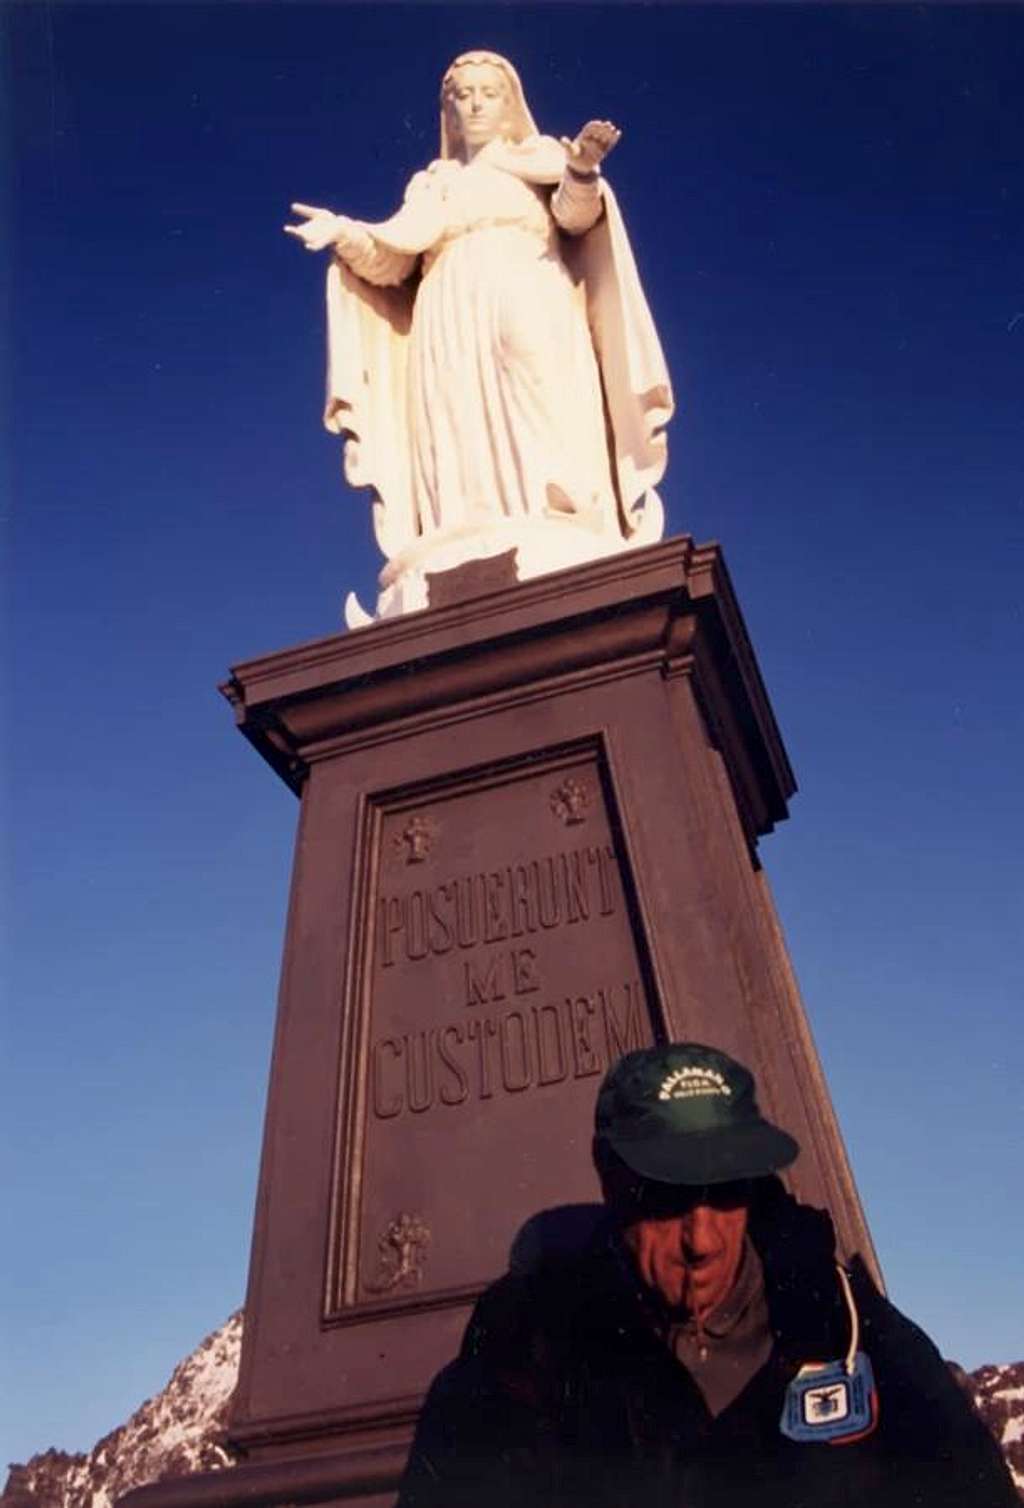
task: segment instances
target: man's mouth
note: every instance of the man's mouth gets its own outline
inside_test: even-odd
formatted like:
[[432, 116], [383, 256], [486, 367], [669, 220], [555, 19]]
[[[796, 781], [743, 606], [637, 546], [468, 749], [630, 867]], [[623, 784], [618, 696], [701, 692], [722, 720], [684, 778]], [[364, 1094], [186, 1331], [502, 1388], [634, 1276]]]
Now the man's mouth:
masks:
[[686, 1258], [683, 1264], [689, 1271], [696, 1273], [702, 1272], [715, 1264], [719, 1257], [717, 1253], [690, 1256]]

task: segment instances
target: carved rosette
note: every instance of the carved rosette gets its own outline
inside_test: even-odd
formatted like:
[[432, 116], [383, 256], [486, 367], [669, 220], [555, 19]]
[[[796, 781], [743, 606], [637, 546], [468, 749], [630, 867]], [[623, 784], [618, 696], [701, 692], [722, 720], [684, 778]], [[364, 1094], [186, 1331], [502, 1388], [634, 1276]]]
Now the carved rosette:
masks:
[[381, 1294], [418, 1287], [422, 1279], [427, 1250], [432, 1238], [429, 1228], [421, 1215], [403, 1212], [392, 1220], [378, 1239], [378, 1267], [374, 1278], [365, 1285], [368, 1293]]
[[440, 826], [432, 817], [419, 814], [414, 814], [401, 832], [396, 835], [393, 841], [394, 852], [405, 859], [406, 864], [422, 863], [426, 860], [440, 831]]
[[587, 812], [592, 800], [591, 788], [587, 782], [576, 776], [569, 775], [552, 793], [550, 799], [550, 808], [567, 826], [581, 824], [586, 820]]

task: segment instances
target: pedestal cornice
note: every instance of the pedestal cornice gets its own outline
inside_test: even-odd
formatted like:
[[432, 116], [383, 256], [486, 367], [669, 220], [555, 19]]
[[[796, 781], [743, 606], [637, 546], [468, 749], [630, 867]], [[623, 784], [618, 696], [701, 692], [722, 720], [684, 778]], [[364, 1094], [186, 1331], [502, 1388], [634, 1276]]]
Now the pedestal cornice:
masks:
[[665, 675], [691, 675], [712, 738], [722, 753], [750, 842], [785, 818], [795, 782], [720, 548], [714, 543], [697, 546], [687, 535], [647, 548], [361, 629], [324, 638], [236, 665], [222, 690], [234, 707], [238, 725], [257, 750], [297, 794], [312, 762], [345, 749], [460, 720], [520, 699], [534, 700], [606, 678], [619, 678], [658, 663]]

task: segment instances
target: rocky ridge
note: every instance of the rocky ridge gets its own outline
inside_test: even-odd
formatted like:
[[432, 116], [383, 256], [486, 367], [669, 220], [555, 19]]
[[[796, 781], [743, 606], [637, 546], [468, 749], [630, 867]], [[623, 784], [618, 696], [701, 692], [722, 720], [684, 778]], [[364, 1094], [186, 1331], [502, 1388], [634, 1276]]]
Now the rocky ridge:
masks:
[[192, 1354], [176, 1366], [164, 1389], [137, 1409], [126, 1422], [103, 1437], [90, 1452], [73, 1454], [52, 1448], [33, 1456], [26, 1464], [12, 1464], [0, 1502], [3, 1508], [110, 1508], [122, 1494], [131, 1489], [156, 1480], [223, 1468], [234, 1463], [223, 1441], [228, 1407], [237, 1377], [244, 1314], [239, 1309], [225, 1324], [204, 1339]]
[[1011, 1364], [986, 1365], [968, 1375], [976, 1406], [1002, 1448], [1018, 1491], [1024, 1499], [1024, 1361]]
[[[32, 1457], [27, 1463], [12, 1465], [5, 1489], [0, 1496], [0, 1508], [110, 1508], [123, 1493], [148, 1482], [232, 1466], [233, 1459], [225, 1445], [227, 1411], [237, 1375], [243, 1320], [241, 1309], [176, 1367], [164, 1390], [146, 1402], [124, 1424], [103, 1437], [89, 1453], [71, 1454], [53, 1448]], [[1024, 1361], [1005, 1365], [986, 1365], [967, 1375], [955, 1369], [1005, 1453], [1017, 1487], [1024, 1500]]]

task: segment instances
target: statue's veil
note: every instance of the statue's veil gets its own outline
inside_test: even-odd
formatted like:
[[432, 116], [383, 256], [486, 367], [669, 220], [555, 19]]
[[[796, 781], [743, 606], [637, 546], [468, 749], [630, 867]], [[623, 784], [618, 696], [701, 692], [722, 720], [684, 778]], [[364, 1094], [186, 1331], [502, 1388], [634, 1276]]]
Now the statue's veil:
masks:
[[517, 143], [539, 134], [528, 105], [520, 78], [513, 64], [501, 55], [485, 50], [475, 50], [457, 56], [443, 75], [441, 87], [440, 138], [440, 155], [443, 160], [457, 156], [458, 142], [449, 120], [448, 100], [452, 89], [456, 70], [465, 65], [490, 65], [502, 74], [509, 92], [513, 128], [512, 140]]

